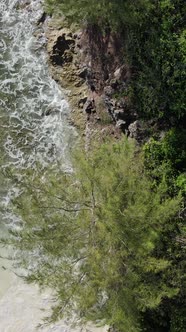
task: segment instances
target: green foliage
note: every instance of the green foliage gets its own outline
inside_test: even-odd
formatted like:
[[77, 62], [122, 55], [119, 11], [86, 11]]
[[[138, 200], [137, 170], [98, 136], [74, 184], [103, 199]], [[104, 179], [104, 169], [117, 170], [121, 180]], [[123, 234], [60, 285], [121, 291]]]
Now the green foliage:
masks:
[[136, 149], [134, 142], [124, 139], [117, 143], [105, 144], [96, 148], [88, 156], [78, 150], [74, 159], [75, 168], [73, 172], [68, 172], [57, 170], [51, 174], [50, 170], [36, 177], [30, 171], [19, 183], [22, 193], [13, 203], [22, 218], [20, 229], [13, 233], [12, 241], [16, 249], [20, 249], [18, 259], [24, 267], [29, 267], [27, 281], [39, 283], [43, 287], [52, 287], [56, 293], [56, 304], [53, 309], [51, 320], [55, 320], [64, 315], [71, 315], [75, 312], [80, 319], [110, 324], [120, 331], [134, 332], [142, 331], [142, 317], [147, 310], [154, 310], [161, 305], [163, 299], [175, 298], [179, 292], [179, 283], [175, 283], [166, 277], [173, 268], [171, 259], [155, 254], [163, 232], [177, 213], [181, 202], [180, 197], [170, 198], [166, 197], [166, 188], [162, 183], [154, 189], [145, 174], [142, 159]]
[[[168, 255], [172, 262], [174, 269], [169, 270], [169, 275], [165, 276], [168, 282], [172, 282], [179, 287], [180, 291], [174, 301], [166, 301], [163, 307], [159, 308], [145, 317], [146, 322], [150, 321], [154, 327], [164, 326], [166, 331], [176, 332], [176, 331], [180, 332], [184, 330], [185, 322], [185, 312], [186, 304], [185, 291], [186, 287], [185, 268], [185, 247], [186, 240], [185, 217], [185, 208], [183, 203], [182, 211], [180, 214], [180, 219], [173, 223], [168, 224], [162, 233], [158, 247], [158, 251], [156, 248], [156, 256], [161, 257], [165, 259]], [[144, 145], [144, 161], [146, 169], [151, 179], [156, 183], [163, 181], [167, 184], [167, 192], [173, 197], [179, 190], [184, 198], [186, 194], [186, 131], [183, 129], [177, 129], [175, 128], [168, 131], [162, 139], [158, 140], [151, 138], [149, 142]], [[148, 326], [149, 330], [151, 331], [150, 327]]]
[[[146, 119], [157, 119], [158, 127], [171, 128], [161, 140], [152, 137], [144, 147], [144, 160], [136, 150], [134, 143], [125, 140], [114, 144], [108, 144], [98, 147], [87, 156], [78, 151], [73, 161], [74, 172], [54, 170], [35, 176], [31, 171], [23, 175], [20, 185], [22, 194], [13, 202], [22, 218], [19, 231], [12, 233], [12, 240], [16, 249], [20, 249], [18, 259], [24, 267], [28, 268], [27, 282], [38, 282], [41, 287], [52, 287], [55, 291], [56, 304], [53, 309], [51, 320], [55, 320], [64, 315], [76, 314], [81, 320], [90, 320], [110, 324], [120, 332], [155, 331], [183, 332], [185, 325], [185, 263], [186, 231], [184, 223], [185, 208], [180, 196], [185, 197], [186, 191], [186, 137], [185, 124], [186, 32], [184, 18], [186, 10], [186, 2], [182, 0], [108, 0], [44, 0], [47, 12], [64, 14], [70, 22], [98, 25], [104, 31], [114, 31], [125, 43], [125, 56], [131, 68], [131, 79], [124, 91], [115, 92], [115, 97], [126, 95], [140, 117]], [[174, 218], [180, 207], [179, 218]]]
[[186, 308], [184, 307], [180, 307], [179, 310], [177, 308], [173, 313], [172, 318], [172, 322], [170, 332], [183, 332], [185, 328], [186, 324]]
[[181, 189], [184, 193], [186, 189], [185, 187], [186, 183], [185, 181], [186, 163], [186, 130], [182, 129], [183, 130], [174, 128], [168, 131], [163, 139], [158, 140], [151, 138], [149, 142], [144, 145], [144, 151], [145, 165], [148, 170], [151, 177], [158, 180], [162, 180], [163, 177], [168, 184], [169, 190], [179, 190]]
[[136, 28], [129, 28], [128, 35], [128, 41], [129, 60], [134, 70], [132, 86], [133, 86], [133, 103], [135, 104], [139, 114], [145, 118], [157, 118], [166, 120], [167, 123], [181, 123], [185, 117], [185, 86], [186, 72], [185, 68], [186, 50], [186, 38], [184, 18], [186, 8], [186, 4], [184, 0], [160, 0], [155, 2], [151, 1], [153, 5], [147, 15], [143, 15], [143, 21], [138, 23]]
[[126, 0], [110, 0], [108, 1], [104, 0], [100, 0], [96, 1], [90, 0], [45, 0], [45, 5], [48, 12], [53, 13], [58, 13], [60, 12], [64, 14], [69, 21], [77, 23], [80, 22], [97, 24], [104, 28], [110, 27], [115, 30], [120, 29], [123, 25], [133, 24], [136, 20], [136, 12], [143, 9], [149, 5], [149, 0], [136, 0], [132, 1]]

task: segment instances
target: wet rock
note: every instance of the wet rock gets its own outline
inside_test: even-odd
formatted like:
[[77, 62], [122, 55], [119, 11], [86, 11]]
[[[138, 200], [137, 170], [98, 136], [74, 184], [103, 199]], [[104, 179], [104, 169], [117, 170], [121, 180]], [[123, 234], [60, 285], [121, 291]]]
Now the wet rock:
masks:
[[44, 11], [39, 19], [38, 18], [37, 25], [43, 24], [45, 21], [47, 17], [46, 11], [45, 13]]
[[49, 116], [53, 114], [58, 114], [60, 111], [57, 109], [53, 108], [49, 108], [47, 109], [42, 112], [42, 116]]
[[30, 0], [25, 0], [27, 1], [21, 1], [15, 4], [15, 8], [18, 9], [16, 10], [23, 9], [29, 6], [31, 2]]
[[42, 116], [47, 116], [52, 115], [50, 114], [54, 111], [53, 110], [52, 108], [49, 108], [47, 109], [42, 112]]
[[46, 110], [46, 112], [42, 115], [49, 116], [51, 113], [52, 115], [53, 110], [51, 109], [50, 109]]

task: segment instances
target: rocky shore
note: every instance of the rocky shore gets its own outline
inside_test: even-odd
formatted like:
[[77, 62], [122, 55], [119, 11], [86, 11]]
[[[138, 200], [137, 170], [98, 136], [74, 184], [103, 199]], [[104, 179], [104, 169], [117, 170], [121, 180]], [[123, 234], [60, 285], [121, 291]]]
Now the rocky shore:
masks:
[[[44, 33], [46, 40], [46, 47], [48, 55], [48, 62], [50, 71], [53, 78], [63, 89], [71, 109], [70, 117], [69, 121], [77, 128], [81, 136], [84, 138], [86, 147], [88, 147], [91, 140], [98, 140], [102, 141], [106, 136], [119, 138], [123, 132], [128, 136], [135, 139], [139, 142], [143, 142], [148, 139], [150, 131], [156, 131], [154, 124], [147, 121], [143, 121], [138, 117], [138, 112], [133, 106], [130, 99], [130, 84], [132, 71], [127, 62], [125, 51], [125, 38], [112, 33], [109, 29], [103, 33], [96, 25], [86, 26], [80, 30], [76, 25], [71, 25], [66, 21], [64, 17], [50, 17], [43, 11], [38, 20], [35, 34], [39, 39]], [[19, 3], [19, 7], [26, 7], [29, 11], [30, 0], [26, 0]]]
[[48, 56], [48, 62], [52, 77], [61, 87], [66, 95], [71, 109], [70, 121], [78, 130], [85, 142], [85, 147], [88, 148], [92, 140], [103, 141], [107, 136], [117, 138], [123, 133], [132, 138], [142, 141], [147, 137], [148, 125], [143, 123], [138, 117], [136, 112], [132, 107], [128, 93], [129, 84], [131, 76], [131, 72], [126, 60], [123, 45], [121, 44], [119, 36], [112, 34], [107, 30], [104, 35], [96, 26], [90, 26], [80, 29], [76, 26], [68, 24], [64, 18], [50, 18], [43, 12], [38, 21], [38, 30], [44, 26], [46, 41], [46, 45]]

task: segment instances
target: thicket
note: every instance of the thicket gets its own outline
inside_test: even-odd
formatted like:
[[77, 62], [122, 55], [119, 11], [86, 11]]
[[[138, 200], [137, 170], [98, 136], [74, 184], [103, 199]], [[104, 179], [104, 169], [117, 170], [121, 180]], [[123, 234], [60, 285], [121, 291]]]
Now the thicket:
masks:
[[186, 87], [185, 83], [186, 79], [186, 33], [185, 20], [186, 4], [184, 0], [162, 0], [158, 1], [151, 1], [152, 5], [147, 14], [143, 16], [143, 21], [138, 21], [135, 28], [129, 28], [128, 34], [129, 44], [128, 42], [129, 61], [133, 69], [132, 92], [132, 98], [140, 116], [146, 119], [153, 119], [151, 118], [161, 119], [166, 125], [175, 126], [185, 126], [186, 115], [185, 111], [186, 107]]

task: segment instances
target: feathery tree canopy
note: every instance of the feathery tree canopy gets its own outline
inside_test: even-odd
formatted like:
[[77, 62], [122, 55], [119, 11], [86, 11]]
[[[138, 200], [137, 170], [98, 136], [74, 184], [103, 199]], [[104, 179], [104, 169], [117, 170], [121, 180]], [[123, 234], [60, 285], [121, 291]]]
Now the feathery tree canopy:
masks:
[[19, 184], [22, 194], [14, 200], [14, 204], [22, 218], [20, 229], [13, 232], [13, 246], [18, 249], [22, 265], [28, 269], [27, 282], [38, 282], [43, 287], [50, 287], [55, 290], [56, 300], [51, 319], [53, 321], [65, 315], [75, 314], [81, 319], [110, 324], [120, 331], [134, 332], [142, 330], [143, 322], [142, 318], [145, 311], [155, 309], [162, 303], [163, 299], [174, 298], [179, 292], [179, 288], [171, 278], [172, 262], [167, 258], [154, 255], [162, 234], [168, 225], [174, 224], [174, 218], [178, 211], [180, 204], [180, 197], [171, 198], [167, 197], [164, 183], [155, 188], [145, 175], [141, 156], [137, 151], [134, 143], [125, 139], [117, 143], [105, 144], [97, 148], [88, 155], [78, 152], [74, 159], [74, 172], [68, 172], [57, 170], [55, 176], [48, 171], [35, 177], [33, 172], [27, 173]]

